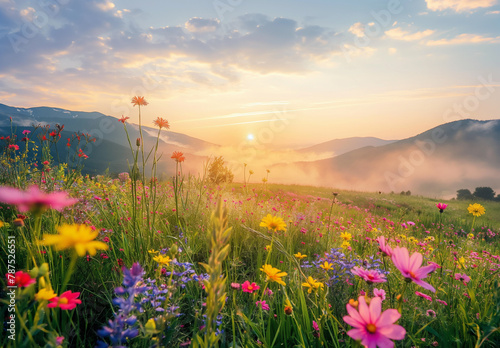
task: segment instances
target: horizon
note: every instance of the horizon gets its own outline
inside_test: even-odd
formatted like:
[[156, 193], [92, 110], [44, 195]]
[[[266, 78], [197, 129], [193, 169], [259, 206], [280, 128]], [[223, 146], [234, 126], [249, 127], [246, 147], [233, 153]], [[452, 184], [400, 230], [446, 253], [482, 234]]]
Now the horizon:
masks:
[[297, 1], [232, 1], [167, 3], [99, 0], [82, 3], [59, 0], [50, 8], [29, 0], [20, 2], [1, 0], [0, 5], [0, 49], [1, 103], [25, 108], [42, 106], [101, 113], [115, 117], [128, 116], [133, 124], [137, 121], [137, 111], [129, 101], [135, 95], [143, 95], [150, 104], [142, 109], [145, 125], [150, 127], [157, 116], [168, 119], [173, 131], [224, 146], [236, 146], [244, 142], [256, 142], [271, 148], [301, 148], [336, 139], [355, 137], [374, 137], [382, 139], [405, 139], [445, 123], [460, 119], [499, 120], [500, 98], [494, 97], [500, 84], [500, 70], [494, 58], [500, 56], [500, 6], [497, 0], [471, 0], [378, 1], [367, 4], [311, 1], [306, 4]]

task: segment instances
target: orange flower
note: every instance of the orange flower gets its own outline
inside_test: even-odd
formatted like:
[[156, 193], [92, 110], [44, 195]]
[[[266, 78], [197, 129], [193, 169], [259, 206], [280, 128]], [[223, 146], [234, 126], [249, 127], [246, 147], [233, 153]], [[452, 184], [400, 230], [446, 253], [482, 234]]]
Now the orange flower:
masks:
[[138, 105], [139, 106], [144, 106], [148, 105], [148, 102], [143, 98], [145, 97], [140, 96], [136, 96], [134, 97], [133, 97], [131, 102], [133, 105], [134, 106]]
[[124, 124], [126, 121], [126, 120], [130, 118], [131, 117], [126, 117], [122, 115], [122, 118], [118, 120]]
[[157, 117], [157, 118], [153, 123], [161, 129], [164, 128], [169, 129], [170, 127], [169, 122], [163, 118]]
[[183, 162], [185, 159], [182, 152], [176, 151], [174, 151], [171, 157], [172, 159], [176, 160], [177, 163]]

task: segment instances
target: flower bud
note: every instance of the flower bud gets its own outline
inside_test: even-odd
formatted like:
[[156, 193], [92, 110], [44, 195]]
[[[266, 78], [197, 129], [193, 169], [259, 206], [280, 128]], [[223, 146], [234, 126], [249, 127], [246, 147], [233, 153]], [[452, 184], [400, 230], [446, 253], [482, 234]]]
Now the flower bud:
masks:
[[141, 140], [142, 139], [138, 138], [136, 140], [136, 146], [139, 147], [141, 146]]

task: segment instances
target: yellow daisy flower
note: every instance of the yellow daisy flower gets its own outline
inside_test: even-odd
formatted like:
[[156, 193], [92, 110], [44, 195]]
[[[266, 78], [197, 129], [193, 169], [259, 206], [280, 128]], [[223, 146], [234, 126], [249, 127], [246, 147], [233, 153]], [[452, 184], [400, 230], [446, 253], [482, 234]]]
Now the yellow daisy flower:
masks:
[[304, 255], [299, 252], [293, 255], [295, 256], [295, 257], [300, 260], [301, 259], [308, 257], [306, 256], [308, 255]]
[[260, 227], [265, 227], [276, 232], [277, 231], [286, 231], [286, 224], [282, 218], [268, 214], [267, 216], [263, 218], [260, 224]]
[[171, 261], [172, 261], [169, 256], [157, 255], [159, 256], [156, 256], [152, 259], [162, 265], [166, 265], [168, 266]]
[[333, 265], [332, 263], [328, 263], [326, 260], [323, 265], [322, 263], [320, 266], [320, 267], [326, 271], [332, 270], [333, 269]]
[[468, 211], [471, 214], [476, 217], [480, 217], [480, 216], [485, 214], [485, 208], [481, 205], [477, 203], [473, 204], [469, 204]]
[[268, 264], [259, 269], [262, 271], [267, 275], [266, 281], [273, 281], [278, 283], [284, 286], [286, 286], [286, 284], [281, 278], [288, 275], [287, 274], [287, 273], [275, 268]]
[[307, 282], [303, 283], [302, 284], [303, 287], [307, 287], [308, 289], [308, 293], [310, 293], [314, 290], [315, 291], [319, 290], [319, 288], [324, 289], [324, 284], [316, 280], [310, 276], [307, 278]]

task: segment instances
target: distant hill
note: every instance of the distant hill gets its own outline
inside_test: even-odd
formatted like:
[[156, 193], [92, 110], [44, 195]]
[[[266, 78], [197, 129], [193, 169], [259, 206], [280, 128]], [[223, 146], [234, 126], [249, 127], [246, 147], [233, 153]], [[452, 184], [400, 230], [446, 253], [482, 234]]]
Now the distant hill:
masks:
[[[0, 134], [5, 135], [10, 133], [10, 116], [20, 138], [23, 129], [32, 129], [32, 125], [49, 125], [53, 128], [56, 124], [65, 125], [64, 130], [61, 134], [64, 139], [59, 142], [58, 150], [62, 154], [66, 154], [65, 140], [77, 131], [90, 134], [97, 139], [86, 152], [90, 156], [85, 165], [85, 171], [91, 173], [101, 173], [108, 169], [115, 173], [129, 170], [127, 165], [133, 161], [127, 138], [122, 124], [114, 117], [108, 116], [98, 112], [89, 112], [73, 111], [57, 108], [44, 107], [20, 108], [0, 104]], [[169, 175], [174, 174], [174, 168], [169, 157], [173, 151], [181, 151], [185, 153], [187, 159], [202, 159], [190, 153], [218, 146], [184, 134], [163, 130], [161, 132], [158, 153], [163, 155], [158, 169], [164, 174]], [[143, 127], [145, 148], [150, 149], [155, 145], [158, 128]], [[132, 145], [135, 147], [135, 141], [139, 136], [138, 124], [126, 123]], [[201, 161], [192, 161], [190, 165], [186, 160], [186, 170], [192, 164], [197, 164]], [[64, 155], [60, 156], [65, 159]]]
[[360, 148], [335, 157], [312, 162], [298, 162], [291, 165], [275, 165], [272, 173], [289, 172], [294, 171], [297, 182], [288, 177], [280, 180], [289, 183], [303, 183], [307, 180], [318, 185], [359, 190], [369, 190], [389, 192], [407, 191], [434, 196], [453, 196], [458, 188], [474, 188], [478, 186], [489, 186], [500, 192], [500, 120], [480, 121], [468, 119], [444, 124], [412, 137], [381, 146]]
[[298, 150], [299, 153], [306, 153], [327, 154], [331, 155], [328, 157], [338, 156], [351, 151], [361, 148], [369, 146], [374, 147], [385, 145], [395, 142], [397, 140], [385, 140], [373, 137], [349, 137], [351, 138], [336, 139]]

